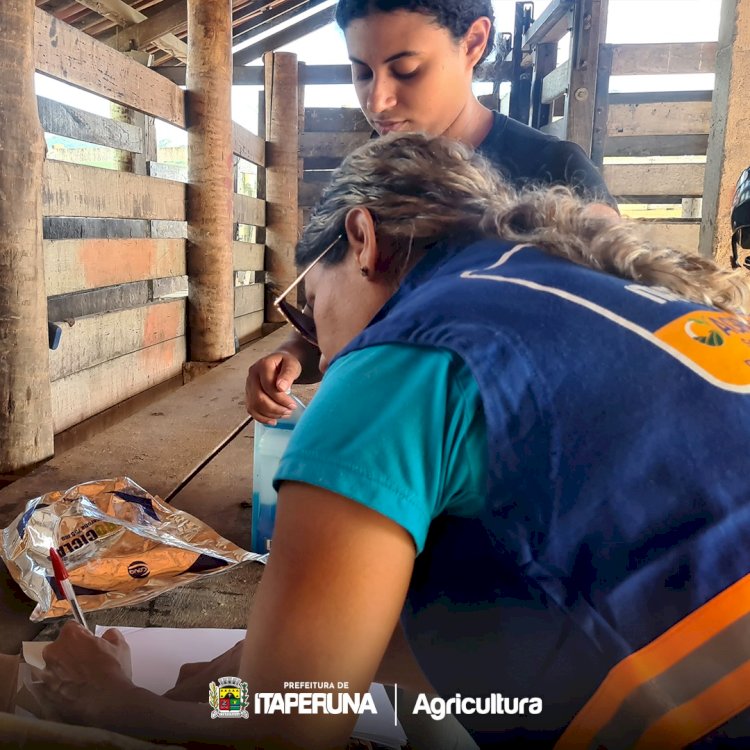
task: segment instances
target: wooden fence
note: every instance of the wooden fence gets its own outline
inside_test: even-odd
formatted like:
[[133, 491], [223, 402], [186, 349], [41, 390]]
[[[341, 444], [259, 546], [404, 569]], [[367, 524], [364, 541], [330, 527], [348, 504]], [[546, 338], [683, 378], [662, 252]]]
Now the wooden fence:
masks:
[[[664, 213], [667, 206], [692, 206], [703, 194], [706, 154], [711, 114], [712, 91], [673, 91], [638, 93], [610, 93], [610, 76], [640, 76], [714, 73], [717, 45], [713, 42], [697, 43], [639, 44], [601, 45], [599, 49], [591, 157], [601, 167], [606, 183], [625, 214], [642, 214], [647, 212], [636, 210], [636, 204], [653, 206], [652, 213]], [[700, 219], [693, 210], [687, 210], [682, 217], [648, 220], [648, 233], [652, 238], [695, 251], [698, 246]], [[543, 77], [540, 102], [553, 113], [565, 111], [560, 101], [569, 97], [569, 62], [565, 62]], [[559, 117], [541, 129], [562, 136], [566, 128], [565, 117]]]
[[[102, 96], [134, 115], [131, 123], [103, 117], [39, 97], [39, 111], [44, 131], [119, 150], [132, 171], [118, 171], [49, 159], [45, 165], [43, 188], [45, 271], [49, 318], [64, 328], [60, 348], [49, 353], [54, 429], [55, 434], [140, 392], [181, 374], [186, 358], [186, 247], [187, 227], [185, 174], [157, 162], [154, 117], [183, 129], [185, 125], [184, 93], [176, 84], [111, 48], [38, 10], [36, 14], [36, 67], [39, 72]], [[234, 221], [235, 333], [240, 342], [260, 336], [264, 312], [264, 249], [265, 201], [260, 197], [234, 192]], [[234, 124], [234, 152], [238, 158], [254, 163], [261, 172], [265, 164], [265, 140]]]

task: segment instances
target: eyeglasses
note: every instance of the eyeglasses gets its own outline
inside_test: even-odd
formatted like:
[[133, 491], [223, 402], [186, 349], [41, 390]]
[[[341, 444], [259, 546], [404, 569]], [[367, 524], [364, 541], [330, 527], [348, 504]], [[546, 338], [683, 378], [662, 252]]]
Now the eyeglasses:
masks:
[[338, 235], [302, 272], [292, 283], [292, 284], [275, 299], [273, 304], [290, 324], [298, 331], [303, 338], [316, 347], [318, 347], [317, 333], [313, 316], [306, 313], [287, 302], [285, 298], [294, 290], [317, 263], [342, 239], [343, 235]]

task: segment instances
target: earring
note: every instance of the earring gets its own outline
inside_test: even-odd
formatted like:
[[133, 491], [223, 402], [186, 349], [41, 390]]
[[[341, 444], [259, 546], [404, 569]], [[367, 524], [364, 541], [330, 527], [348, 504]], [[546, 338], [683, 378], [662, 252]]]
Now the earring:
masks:
[[369, 273], [368, 269], [366, 267], [362, 267], [361, 269], [360, 267], [360, 272], [363, 277], [367, 277]]

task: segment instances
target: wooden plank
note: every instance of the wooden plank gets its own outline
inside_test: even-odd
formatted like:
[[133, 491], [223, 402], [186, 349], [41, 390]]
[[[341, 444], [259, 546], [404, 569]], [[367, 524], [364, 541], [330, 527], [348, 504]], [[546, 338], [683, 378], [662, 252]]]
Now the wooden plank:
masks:
[[638, 224], [645, 237], [656, 244], [674, 247], [692, 253], [698, 253], [700, 226], [700, 221], [640, 221]]
[[303, 158], [314, 157], [335, 157], [341, 159], [367, 141], [370, 136], [368, 132], [349, 132], [327, 133], [306, 132], [300, 135], [300, 154]]
[[708, 90], [693, 90], [691, 91], [677, 91], [667, 92], [661, 91], [613, 93], [609, 95], [610, 104], [614, 105], [619, 104], [644, 104], [663, 103], [696, 102], [700, 101], [709, 102], [712, 100], [712, 91]]
[[38, 71], [62, 81], [85, 89], [116, 102], [157, 117], [180, 127], [185, 127], [184, 93], [180, 88], [152, 70], [132, 60], [90, 36], [63, 23], [37, 8], [35, 18], [35, 64]]
[[235, 154], [248, 161], [259, 166], [265, 166], [265, 141], [257, 135], [246, 129], [237, 123], [233, 121], [233, 150]]
[[260, 244], [235, 241], [233, 245], [234, 265], [234, 270], [264, 270], [264, 260], [265, 246]]
[[705, 73], [714, 73], [716, 68], [717, 42], [681, 43], [641, 44], [621, 44], [613, 46], [613, 62], [612, 75], [686, 74]]
[[148, 175], [155, 178], [171, 180], [177, 182], [188, 183], [188, 171], [187, 166], [161, 163], [154, 161], [148, 162]]
[[262, 334], [264, 322], [264, 312], [261, 308], [261, 310], [254, 312], [235, 318], [235, 334], [241, 344], [259, 338]]
[[235, 307], [234, 316], [238, 317], [262, 310], [264, 306], [264, 284], [251, 284], [251, 285], [236, 287], [234, 288], [235, 300]]
[[151, 289], [148, 281], [137, 281], [101, 288], [87, 290], [76, 293], [61, 295], [48, 298], [47, 304], [49, 320], [58, 322], [72, 320], [85, 316], [125, 309], [147, 304], [151, 299]]
[[37, 102], [40, 120], [45, 132], [108, 147], [120, 149], [136, 153], [142, 153], [142, 131], [139, 127], [97, 115], [39, 96]]
[[52, 385], [52, 407], [55, 434], [130, 397], [181, 373], [186, 357], [186, 343], [184, 335], [117, 358], [57, 380]]
[[611, 193], [615, 196], [659, 196], [702, 197], [705, 168], [705, 164], [605, 164], [603, 170], [604, 179]]
[[334, 133], [349, 132], [364, 132], [370, 134], [373, 129], [359, 108], [339, 108], [307, 107], [305, 110], [304, 133], [321, 132], [330, 132]]
[[[146, 238], [150, 236], [158, 236], [154, 231], [154, 226], [163, 224], [184, 226], [185, 222], [150, 222], [145, 220], [127, 219], [110, 219], [67, 217], [44, 217], [42, 221], [43, 235], [44, 239], [54, 240], [59, 239], [86, 239], [95, 238], [99, 239], [116, 238]], [[184, 231], [181, 235], [170, 235], [186, 237]]]
[[627, 104], [610, 105], [607, 132], [609, 136], [636, 136], [706, 134], [709, 130], [711, 115], [711, 102], [677, 102], [628, 105]]
[[185, 240], [179, 239], [70, 239], [62, 240], [44, 241], [46, 290], [48, 296], [60, 295], [95, 288], [154, 278], [185, 275], [186, 271], [185, 252]]
[[570, 72], [570, 64], [567, 60], [546, 76], [543, 81], [542, 86], [542, 96], [541, 100], [543, 104], [548, 104], [568, 92]]
[[42, 191], [44, 215], [50, 216], [179, 220], [185, 220], [185, 185], [167, 180], [159, 180], [134, 174], [48, 160], [45, 164]]
[[265, 226], [266, 220], [266, 204], [263, 200], [249, 196], [235, 193], [233, 198], [234, 210], [234, 223], [247, 224], [257, 226]]
[[706, 155], [708, 140], [708, 134], [695, 134], [676, 136], [668, 135], [608, 137], [605, 144], [605, 156], [620, 156], [641, 157], [658, 155], [667, 156]]
[[76, 319], [75, 325], [64, 327], [64, 344], [49, 353], [50, 379], [54, 381], [127, 354], [185, 335], [186, 300], [173, 301], [153, 304], [104, 314], [88, 316]]

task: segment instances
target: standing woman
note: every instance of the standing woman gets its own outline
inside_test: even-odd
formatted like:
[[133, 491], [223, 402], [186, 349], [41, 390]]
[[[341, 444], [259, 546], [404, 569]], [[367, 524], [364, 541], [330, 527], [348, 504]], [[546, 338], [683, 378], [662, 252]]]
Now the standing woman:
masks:
[[[568, 185], [590, 203], [590, 214], [616, 218], [616, 203], [607, 190], [600, 173], [578, 145], [542, 133], [483, 106], [472, 92], [473, 71], [490, 55], [494, 41], [494, 15], [491, 0], [339, 0], [335, 18], [344, 32], [352, 68], [352, 79], [364, 116], [380, 136], [393, 131], [446, 135], [480, 151], [505, 178], [517, 187], [530, 183]], [[296, 405], [286, 394], [293, 382], [317, 382], [320, 378], [317, 350], [294, 334], [278, 350], [255, 363], [249, 370], [246, 387], [247, 411], [259, 421], [271, 423], [289, 414]]]

